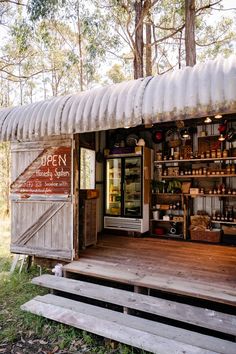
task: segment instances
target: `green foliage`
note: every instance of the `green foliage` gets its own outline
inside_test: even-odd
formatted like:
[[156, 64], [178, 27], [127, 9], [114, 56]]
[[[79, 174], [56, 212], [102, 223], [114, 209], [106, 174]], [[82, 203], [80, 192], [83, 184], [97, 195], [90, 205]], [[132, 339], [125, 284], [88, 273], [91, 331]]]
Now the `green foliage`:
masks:
[[65, 1], [66, 0], [31, 0], [29, 3], [28, 7], [31, 19], [31, 20], [35, 21], [41, 19], [39, 18], [43, 18], [54, 17], [55, 13], [60, 7], [64, 5]]
[[126, 78], [122, 70], [122, 69], [121, 65], [117, 64], [114, 64], [107, 73], [108, 78], [114, 83], [119, 83], [125, 80]]
[[169, 193], [178, 193], [182, 191], [182, 184], [180, 180], [174, 179], [170, 181], [169, 181], [167, 189], [168, 194]]
[[28, 23], [24, 20], [17, 20], [11, 29], [11, 35], [15, 38], [18, 49], [20, 54], [21, 54], [27, 51], [27, 49], [29, 49], [32, 36], [33, 29], [32, 25]]

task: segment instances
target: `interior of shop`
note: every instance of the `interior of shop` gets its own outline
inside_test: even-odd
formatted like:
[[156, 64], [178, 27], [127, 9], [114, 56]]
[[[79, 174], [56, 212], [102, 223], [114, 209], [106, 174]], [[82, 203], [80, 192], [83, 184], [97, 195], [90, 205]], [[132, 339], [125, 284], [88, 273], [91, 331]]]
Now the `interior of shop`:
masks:
[[[236, 244], [236, 117], [232, 115], [223, 116], [219, 114], [199, 119], [181, 120], [150, 126], [141, 126], [133, 128], [126, 128], [92, 133], [80, 134], [79, 139], [80, 179], [80, 210], [81, 214], [80, 245], [83, 248], [96, 243], [97, 235], [105, 234], [138, 237], [145, 237], [227, 244]], [[97, 221], [96, 225], [91, 223], [92, 212]], [[86, 201], [90, 203], [87, 207], [87, 217], [85, 213], [85, 205]]]

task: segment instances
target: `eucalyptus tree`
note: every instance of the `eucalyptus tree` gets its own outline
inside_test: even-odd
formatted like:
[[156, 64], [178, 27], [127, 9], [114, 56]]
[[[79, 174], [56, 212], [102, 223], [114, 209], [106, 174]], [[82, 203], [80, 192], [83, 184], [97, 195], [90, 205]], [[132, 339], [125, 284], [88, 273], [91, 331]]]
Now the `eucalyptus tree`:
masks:
[[99, 70], [105, 61], [108, 52], [116, 51], [119, 46], [119, 41], [116, 32], [110, 29], [107, 20], [108, 15], [102, 13], [101, 9], [95, 5], [92, 1], [78, 0], [31, 0], [29, 5], [29, 9], [31, 18], [36, 24], [47, 19], [48, 22], [65, 24], [74, 35], [73, 41], [67, 38], [67, 34], [63, 35], [59, 28], [55, 27], [62, 39], [68, 44], [71, 49], [71, 55], [78, 70], [80, 81], [80, 90], [90, 87], [92, 83], [96, 82], [99, 76]]

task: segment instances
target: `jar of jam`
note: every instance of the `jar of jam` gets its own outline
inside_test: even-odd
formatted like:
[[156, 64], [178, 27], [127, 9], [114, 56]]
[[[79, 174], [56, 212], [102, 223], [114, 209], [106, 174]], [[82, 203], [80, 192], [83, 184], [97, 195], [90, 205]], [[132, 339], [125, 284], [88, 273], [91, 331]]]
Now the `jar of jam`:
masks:
[[227, 158], [228, 156], [228, 150], [224, 149], [226, 150], [223, 150], [223, 158]]
[[217, 149], [217, 155], [216, 153], [217, 158], [221, 158], [222, 156], [221, 150], [219, 149]]
[[206, 151], [206, 158], [210, 158], [211, 156], [210, 151]]
[[174, 158], [175, 160], [179, 160], [180, 155], [179, 151], [175, 151], [174, 154]]
[[211, 158], [216, 158], [216, 152], [217, 151], [213, 150], [211, 152]]

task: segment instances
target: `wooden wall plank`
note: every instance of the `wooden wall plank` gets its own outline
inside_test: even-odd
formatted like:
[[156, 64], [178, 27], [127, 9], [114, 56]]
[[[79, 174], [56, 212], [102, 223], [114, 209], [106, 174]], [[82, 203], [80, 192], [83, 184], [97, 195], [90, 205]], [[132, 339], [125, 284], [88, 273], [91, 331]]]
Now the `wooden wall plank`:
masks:
[[34, 223], [22, 234], [19, 237], [16, 241], [16, 242], [19, 246], [20, 244], [24, 245], [48, 222], [64, 205], [64, 203], [53, 203]]
[[[37, 255], [47, 257], [57, 258], [70, 259], [72, 254], [71, 243], [72, 198], [64, 195], [60, 197], [52, 195], [48, 197], [45, 195], [34, 195], [31, 200], [23, 199], [14, 193], [12, 196], [12, 227], [11, 248], [12, 252], [28, 254], [34, 254], [34, 248]], [[55, 147], [70, 147], [72, 143], [72, 136], [56, 136], [49, 139], [46, 137], [38, 141], [11, 143], [12, 163], [12, 180], [15, 180], [35, 159], [44, 149]], [[59, 257], [56, 256], [57, 249]], [[61, 204], [60, 208], [56, 207]], [[44, 255], [43, 248], [45, 249]]]
[[79, 253], [79, 172], [80, 174], [79, 165], [79, 134], [75, 134], [74, 137], [73, 161], [73, 241], [74, 255], [74, 259], [78, 259]]

